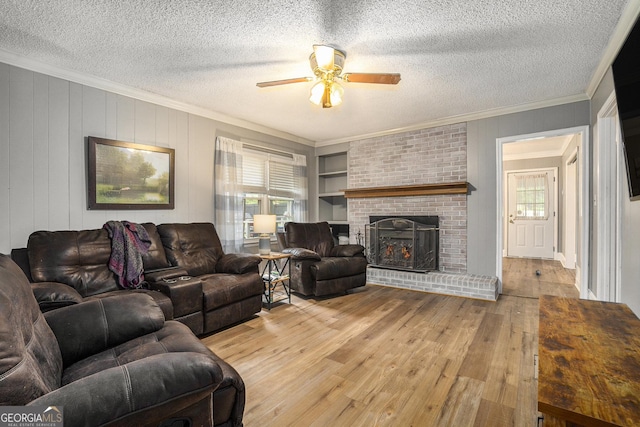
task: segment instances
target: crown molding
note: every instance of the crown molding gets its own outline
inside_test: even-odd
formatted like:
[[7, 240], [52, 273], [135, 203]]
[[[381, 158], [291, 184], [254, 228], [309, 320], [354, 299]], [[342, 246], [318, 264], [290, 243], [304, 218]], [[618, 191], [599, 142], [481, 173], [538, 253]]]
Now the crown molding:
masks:
[[[559, 157], [563, 157], [568, 148], [575, 135], [576, 134], [569, 134], [564, 136], [564, 140], [561, 147], [553, 150], [539, 151], [536, 152], [528, 151], [524, 153], [512, 154], [507, 154], [503, 152], [503, 160], [507, 161], [540, 158]], [[544, 139], [548, 137], [542, 137], [540, 138], [533, 138], [536, 139]]]
[[229, 116], [186, 103], [181, 102], [156, 94], [101, 78], [54, 66], [2, 49], [0, 49], [0, 62], [39, 73], [124, 96], [207, 118], [226, 124], [231, 125], [309, 146], [315, 147], [315, 142], [307, 139], [251, 122]]
[[634, 24], [640, 15], [640, 0], [630, 0], [625, 8], [617, 25], [611, 37], [603, 55], [591, 78], [586, 90], [587, 95], [592, 98], [605, 75], [625, 41]]
[[525, 111], [583, 101], [591, 99], [585, 94], [580, 94], [555, 99], [506, 107], [491, 109], [467, 114], [451, 116], [430, 121], [423, 122], [409, 126], [371, 133], [352, 136], [338, 139], [321, 141], [316, 141], [316, 147], [328, 146], [341, 143], [367, 139], [384, 136], [430, 128], [477, 120]]
[[528, 159], [546, 158], [561, 157], [562, 155], [557, 149], [552, 151], [530, 152], [519, 154], [513, 154], [508, 155], [503, 153], [503, 161], [508, 161]]

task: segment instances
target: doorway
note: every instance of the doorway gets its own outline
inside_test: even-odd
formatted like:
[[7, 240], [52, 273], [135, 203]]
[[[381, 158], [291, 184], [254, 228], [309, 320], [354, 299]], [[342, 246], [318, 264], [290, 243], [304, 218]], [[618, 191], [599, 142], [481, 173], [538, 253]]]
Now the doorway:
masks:
[[556, 168], [542, 169], [507, 171], [507, 190], [506, 194], [508, 219], [507, 224], [507, 256], [512, 257], [550, 259], [554, 259], [557, 237], [556, 239], [557, 221], [556, 206], [557, 182], [556, 178], [557, 172]]
[[[588, 294], [588, 253], [589, 211], [588, 207], [589, 177], [585, 172], [588, 168], [589, 132], [588, 125], [574, 128], [501, 138], [497, 138], [497, 165], [498, 233], [497, 240], [498, 250], [497, 269], [501, 294], [503, 283], [503, 256], [525, 257], [545, 259], [561, 268], [573, 267], [571, 277], [575, 277], [573, 285], [583, 297]], [[555, 189], [555, 217], [543, 215], [546, 219], [553, 218], [556, 223], [553, 234], [551, 255], [548, 250], [548, 234], [543, 234], [543, 228], [538, 228], [537, 243], [535, 227], [529, 227], [529, 242], [534, 245], [544, 242], [546, 250], [543, 254], [532, 252], [510, 253], [509, 238], [510, 215], [517, 215], [508, 204], [508, 171], [512, 172], [533, 169], [556, 169], [556, 183], [550, 187]], [[517, 229], [513, 226], [512, 237], [526, 239], [527, 235], [526, 227], [521, 227], [519, 237]], [[572, 173], [575, 185], [567, 180], [567, 173]], [[573, 211], [566, 204], [571, 204], [576, 207]], [[571, 227], [572, 223], [575, 228], [571, 238]], [[574, 198], [566, 197], [570, 191]]]

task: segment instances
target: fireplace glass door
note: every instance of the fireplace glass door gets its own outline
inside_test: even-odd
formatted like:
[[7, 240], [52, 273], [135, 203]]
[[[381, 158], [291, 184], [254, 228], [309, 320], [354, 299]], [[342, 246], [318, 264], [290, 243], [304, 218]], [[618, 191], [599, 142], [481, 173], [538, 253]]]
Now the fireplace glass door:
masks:
[[438, 269], [438, 246], [439, 239], [438, 228], [431, 225], [426, 225], [409, 219], [399, 218], [389, 218], [373, 222], [365, 226], [365, 235], [368, 261], [370, 265], [384, 268], [427, 272]]

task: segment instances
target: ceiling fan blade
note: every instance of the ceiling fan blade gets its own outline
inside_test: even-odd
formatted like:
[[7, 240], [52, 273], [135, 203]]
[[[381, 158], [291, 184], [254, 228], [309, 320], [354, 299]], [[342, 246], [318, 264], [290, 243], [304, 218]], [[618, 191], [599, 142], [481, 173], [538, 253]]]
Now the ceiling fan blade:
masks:
[[329, 46], [321, 45], [313, 45], [316, 60], [318, 67], [325, 71], [330, 72], [334, 70], [334, 61], [335, 49]]
[[347, 82], [364, 83], [387, 84], [397, 84], [401, 79], [400, 73], [346, 73], [342, 75], [342, 79]]
[[313, 80], [313, 78], [307, 77], [301, 77], [299, 78], [295, 78], [287, 79], [272, 81], [262, 82], [256, 83], [256, 86], [261, 87], [261, 88], [287, 84], [304, 82], [308, 82]]

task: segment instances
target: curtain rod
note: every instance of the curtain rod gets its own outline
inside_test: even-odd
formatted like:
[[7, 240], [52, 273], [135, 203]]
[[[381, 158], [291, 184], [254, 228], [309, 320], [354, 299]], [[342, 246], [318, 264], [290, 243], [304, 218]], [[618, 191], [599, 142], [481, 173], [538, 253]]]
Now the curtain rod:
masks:
[[268, 148], [257, 145], [247, 142], [241, 141], [243, 145], [243, 146], [247, 146], [254, 150], [263, 152], [271, 154], [279, 155], [285, 157], [293, 158], [293, 153], [281, 150], [270, 148]]

